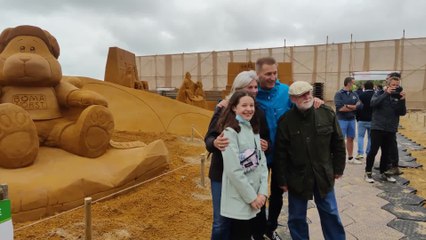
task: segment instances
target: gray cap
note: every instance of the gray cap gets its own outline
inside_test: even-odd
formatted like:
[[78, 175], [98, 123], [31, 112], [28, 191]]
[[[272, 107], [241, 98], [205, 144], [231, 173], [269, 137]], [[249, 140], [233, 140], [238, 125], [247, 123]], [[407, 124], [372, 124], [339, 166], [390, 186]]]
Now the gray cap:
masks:
[[298, 96], [302, 95], [307, 92], [311, 91], [313, 88], [311, 84], [307, 82], [303, 81], [297, 81], [292, 84], [291, 85], [289, 89], [289, 94], [293, 96]]

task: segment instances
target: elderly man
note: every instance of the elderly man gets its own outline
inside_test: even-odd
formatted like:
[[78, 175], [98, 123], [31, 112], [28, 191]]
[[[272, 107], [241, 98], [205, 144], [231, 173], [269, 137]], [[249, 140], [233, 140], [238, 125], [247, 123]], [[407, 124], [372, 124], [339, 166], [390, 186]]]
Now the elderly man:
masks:
[[308, 83], [301, 80], [292, 84], [289, 89], [290, 98], [294, 105], [280, 120], [277, 131], [273, 170], [275, 179], [284, 191], [288, 191], [289, 211], [288, 225], [292, 239], [309, 239], [309, 232], [306, 217], [308, 200], [314, 198], [319, 214], [325, 239], [345, 239], [345, 233], [339, 215], [334, 190], [334, 181], [342, 176], [345, 166], [345, 146], [343, 137], [334, 112], [329, 106], [321, 105], [317, 110], [313, 106], [312, 86]]

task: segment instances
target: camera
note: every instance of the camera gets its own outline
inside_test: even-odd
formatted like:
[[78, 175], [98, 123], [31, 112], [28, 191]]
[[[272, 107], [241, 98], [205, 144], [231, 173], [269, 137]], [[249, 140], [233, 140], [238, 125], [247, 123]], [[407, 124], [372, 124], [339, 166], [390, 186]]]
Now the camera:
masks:
[[392, 98], [400, 99], [401, 97], [400, 93], [402, 92], [403, 88], [400, 86], [398, 87], [394, 90], [392, 91], [390, 95], [391, 95]]

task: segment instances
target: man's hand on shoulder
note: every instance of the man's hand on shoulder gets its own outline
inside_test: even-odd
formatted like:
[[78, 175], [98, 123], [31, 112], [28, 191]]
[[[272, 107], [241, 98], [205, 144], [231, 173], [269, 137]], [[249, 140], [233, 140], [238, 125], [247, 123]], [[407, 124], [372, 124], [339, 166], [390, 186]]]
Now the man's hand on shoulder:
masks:
[[229, 102], [228, 100], [221, 100], [217, 105], [217, 107], [224, 108], [226, 108]]
[[314, 102], [313, 104], [315, 109], [318, 109], [323, 103], [324, 105], [324, 101], [316, 97], [314, 97]]
[[221, 151], [224, 151], [229, 144], [229, 142], [228, 138], [224, 137], [224, 133], [223, 132], [213, 141], [213, 145], [218, 149]]

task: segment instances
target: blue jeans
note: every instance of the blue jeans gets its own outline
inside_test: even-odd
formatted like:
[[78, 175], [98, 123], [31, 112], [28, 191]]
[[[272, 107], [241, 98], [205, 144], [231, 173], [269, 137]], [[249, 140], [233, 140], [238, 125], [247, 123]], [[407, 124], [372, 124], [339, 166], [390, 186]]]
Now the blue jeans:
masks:
[[230, 228], [231, 224], [229, 219], [225, 217], [221, 216], [220, 212], [221, 192], [222, 186], [222, 182], [212, 181], [211, 182], [211, 188], [213, 208], [213, 220], [212, 229], [211, 240], [229, 240], [230, 238]]
[[[334, 190], [331, 191], [322, 199], [316, 187], [314, 188], [314, 200], [317, 206], [320, 218], [323, 235], [325, 240], [345, 240], [345, 232], [339, 216]], [[289, 214], [288, 225], [292, 239], [295, 240], [304, 240], [309, 239], [309, 231], [306, 217], [307, 213], [307, 200], [293, 194], [290, 191], [288, 195], [289, 209]]]
[[358, 154], [363, 155], [364, 153], [364, 140], [365, 132], [367, 132], [368, 141], [367, 143], [367, 147], [365, 153], [366, 155], [370, 151], [371, 143], [371, 122], [367, 121], [358, 121], [358, 133], [357, 137], [358, 145]]

